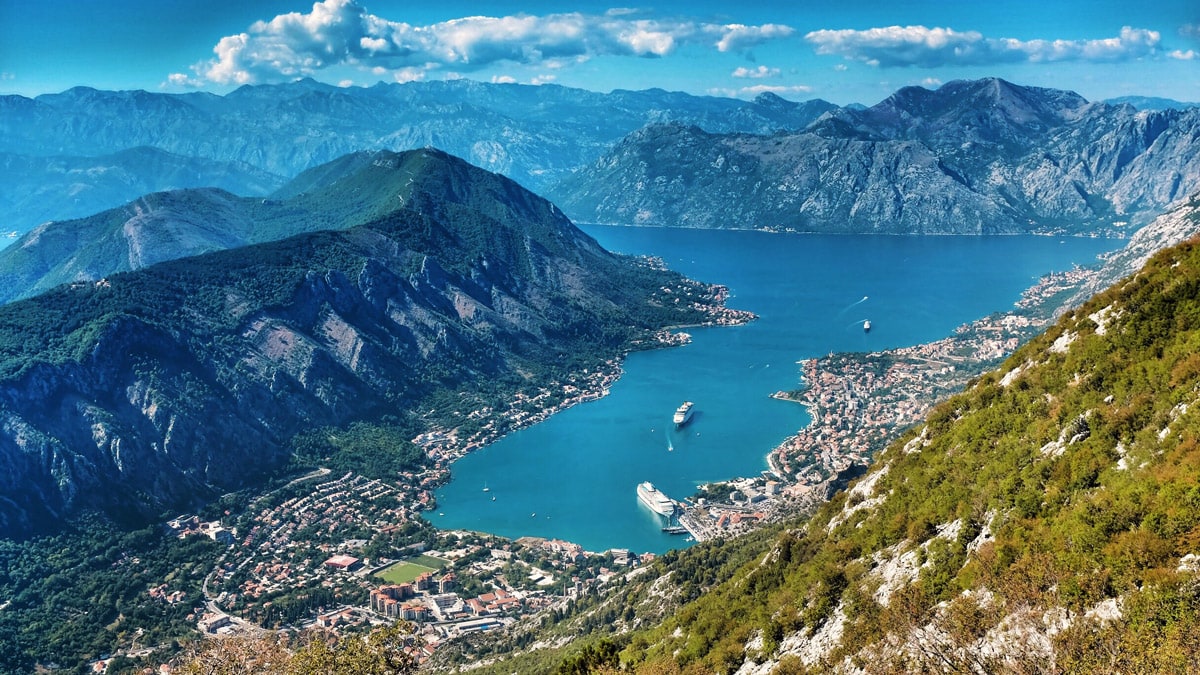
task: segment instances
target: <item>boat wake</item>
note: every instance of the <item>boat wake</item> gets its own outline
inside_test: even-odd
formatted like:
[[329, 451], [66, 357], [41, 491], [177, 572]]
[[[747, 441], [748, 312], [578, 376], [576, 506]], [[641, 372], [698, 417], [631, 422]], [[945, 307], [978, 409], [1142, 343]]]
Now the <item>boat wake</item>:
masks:
[[844, 308], [838, 312], [838, 317], [844, 314], [853, 308], [867, 301], [870, 298], [867, 296], [863, 296], [861, 300], [855, 302], [848, 305]]

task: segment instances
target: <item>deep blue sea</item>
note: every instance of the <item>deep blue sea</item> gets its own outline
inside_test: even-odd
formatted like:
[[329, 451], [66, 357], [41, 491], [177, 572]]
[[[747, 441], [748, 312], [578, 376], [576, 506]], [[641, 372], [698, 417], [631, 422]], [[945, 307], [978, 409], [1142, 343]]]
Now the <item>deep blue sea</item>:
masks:
[[[1122, 241], [1080, 238], [943, 236], [938, 237], [787, 235], [756, 232], [586, 226], [585, 230], [611, 251], [661, 256], [671, 268], [699, 280], [724, 284], [732, 290], [728, 306], [755, 312], [760, 319], [741, 327], [687, 329], [694, 339], [688, 346], [631, 354], [609, 396], [567, 410], [463, 458], [452, 467], [452, 481], [437, 492], [438, 510], [428, 516], [438, 528], [476, 530], [514, 538], [527, 535], [565, 539], [594, 552], [616, 547], [654, 553], [688, 545], [683, 537], [662, 534], [660, 518], [638, 503], [635, 488], [647, 479], [674, 499], [690, 496], [701, 483], [755, 474], [766, 468], [765, 453], [809, 422], [803, 406], [769, 398], [770, 393], [800, 386], [799, 360], [836, 351], [869, 351], [916, 344], [945, 337], [961, 324], [1010, 307], [1042, 274], [1093, 262], [1099, 253], [1121, 247]], [[683, 400], [695, 401], [697, 414], [681, 432], [673, 430], [672, 412]], [[861, 327], [867, 318], [873, 325], [868, 334]]]

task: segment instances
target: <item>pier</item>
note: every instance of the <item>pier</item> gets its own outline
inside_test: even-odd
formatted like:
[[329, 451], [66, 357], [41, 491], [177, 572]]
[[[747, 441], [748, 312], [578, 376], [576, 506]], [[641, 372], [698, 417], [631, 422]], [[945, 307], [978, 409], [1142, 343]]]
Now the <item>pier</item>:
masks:
[[689, 535], [693, 537], [696, 542], [702, 542], [712, 538], [713, 536], [697, 517], [690, 512], [684, 511], [679, 517], [680, 527], [686, 530]]

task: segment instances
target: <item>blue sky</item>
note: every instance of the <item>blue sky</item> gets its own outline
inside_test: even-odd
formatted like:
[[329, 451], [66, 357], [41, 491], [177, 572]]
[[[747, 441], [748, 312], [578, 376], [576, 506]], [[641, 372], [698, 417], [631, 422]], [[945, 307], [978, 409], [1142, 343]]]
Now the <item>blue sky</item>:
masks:
[[223, 93], [243, 84], [287, 81], [303, 76], [342, 86], [466, 77], [483, 81], [558, 84], [600, 91], [653, 88], [748, 98], [767, 90], [792, 100], [822, 98], [837, 103], [875, 103], [902, 85], [934, 86], [954, 79], [999, 76], [1021, 84], [1072, 89], [1092, 100], [1135, 94], [1200, 102], [1200, 3], [1195, 0], [888, 1], [818, 0], [778, 2], [657, 1], [652, 4], [577, 2], [404, 2], [397, 0], [325, 0], [319, 3], [283, 0], [0, 0], [0, 93], [32, 96], [83, 85], [101, 88], [176, 92], [202, 90]]

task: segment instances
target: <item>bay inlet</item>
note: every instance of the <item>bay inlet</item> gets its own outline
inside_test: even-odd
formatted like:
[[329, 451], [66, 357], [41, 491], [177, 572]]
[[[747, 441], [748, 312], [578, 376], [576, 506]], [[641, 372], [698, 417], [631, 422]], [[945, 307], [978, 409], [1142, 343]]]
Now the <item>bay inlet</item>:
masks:
[[[509, 537], [532, 536], [566, 539], [594, 552], [614, 548], [657, 552], [688, 545], [684, 538], [662, 533], [663, 519], [638, 502], [635, 486], [646, 479], [675, 500], [692, 495], [699, 484], [755, 474], [767, 468], [765, 454], [809, 421], [800, 405], [770, 398], [771, 393], [801, 386], [798, 361], [836, 351], [871, 351], [916, 344], [944, 337], [965, 322], [1008, 308], [1043, 274], [1093, 262], [1098, 254], [1123, 245], [1117, 240], [1020, 236], [996, 237], [932, 237], [785, 235], [756, 232], [586, 226], [585, 230], [611, 251], [661, 257], [669, 267], [701, 281], [724, 284], [732, 290], [728, 306], [757, 313], [760, 319], [745, 326], [685, 329], [693, 338], [687, 346], [631, 354], [607, 397], [570, 408], [458, 460], [452, 468], [452, 480], [437, 491], [438, 508], [427, 516], [439, 528], [476, 530]], [[670, 418], [684, 400], [695, 401], [695, 413], [688, 425], [677, 429]]]

